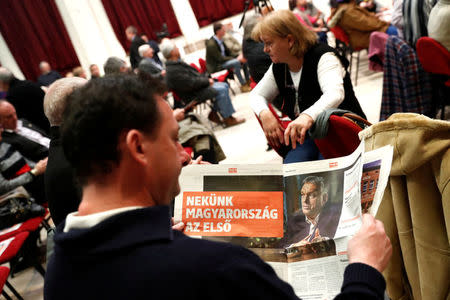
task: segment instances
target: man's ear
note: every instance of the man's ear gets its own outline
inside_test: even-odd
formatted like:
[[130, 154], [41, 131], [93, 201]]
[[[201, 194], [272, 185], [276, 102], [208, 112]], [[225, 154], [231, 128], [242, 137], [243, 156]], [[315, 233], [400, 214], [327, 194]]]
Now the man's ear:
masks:
[[138, 130], [134, 129], [132, 129], [127, 132], [125, 136], [125, 146], [128, 151], [129, 155], [136, 161], [141, 164], [147, 164], [148, 160], [146, 154], [146, 148], [144, 144], [146, 140], [144, 135], [143, 134], [143, 133]]

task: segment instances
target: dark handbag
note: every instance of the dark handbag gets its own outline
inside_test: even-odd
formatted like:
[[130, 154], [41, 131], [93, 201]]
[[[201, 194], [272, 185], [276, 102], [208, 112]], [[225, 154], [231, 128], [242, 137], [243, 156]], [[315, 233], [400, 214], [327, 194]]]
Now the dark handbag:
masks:
[[25, 196], [17, 196], [15, 197], [10, 197], [4, 201], [0, 202], [0, 229], [7, 228], [16, 224], [38, 216], [43, 216], [45, 213], [45, 208], [40, 205], [36, 204], [33, 199]]

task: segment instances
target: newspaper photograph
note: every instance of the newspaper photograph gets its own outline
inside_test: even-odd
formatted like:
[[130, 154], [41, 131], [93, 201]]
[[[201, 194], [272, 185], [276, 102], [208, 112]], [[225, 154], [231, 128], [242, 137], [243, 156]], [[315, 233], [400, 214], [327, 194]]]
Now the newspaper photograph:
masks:
[[375, 215], [380, 204], [383, 192], [388, 180], [392, 158], [392, 147], [388, 146], [374, 151], [363, 153], [364, 144], [362, 144], [349, 156], [332, 159], [282, 165], [194, 165], [183, 168], [180, 178], [181, 191], [175, 200], [174, 214], [176, 219], [185, 223], [185, 234], [195, 237], [219, 241], [230, 242], [250, 249], [272, 266], [279, 277], [292, 285], [297, 295], [304, 299], [331, 299], [339, 293], [345, 268], [348, 263], [347, 252], [348, 241], [361, 227], [361, 216], [364, 211]]

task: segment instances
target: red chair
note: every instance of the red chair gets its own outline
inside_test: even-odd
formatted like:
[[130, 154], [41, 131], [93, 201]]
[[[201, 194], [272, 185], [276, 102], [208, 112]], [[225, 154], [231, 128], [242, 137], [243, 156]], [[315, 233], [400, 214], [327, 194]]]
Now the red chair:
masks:
[[4, 287], [5, 284], [18, 299], [23, 299], [20, 295], [11, 284], [7, 281], [10, 272], [9, 268], [4, 266], [0, 266], [0, 289], [3, 296], [8, 300], [12, 300], [12, 299], [6, 292], [3, 287]]
[[[212, 78], [218, 81], [219, 82], [227, 82], [228, 84], [228, 80], [234, 80], [234, 72], [230, 69], [225, 70], [210, 74]], [[207, 72], [206, 62], [203, 58], [199, 58], [200, 71], [198, 72], [203, 73]], [[234, 90], [233, 90], [230, 85], [230, 89], [234, 96], [235, 94]]]
[[350, 61], [349, 70], [350, 76], [352, 72], [352, 68], [353, 54], [355, 51], [357, 54], [357, 61], [355, 79], [355, 86], [357, 85], [360, 57], [360, 51], [364, 49], [365, 48], [353, 48], [350, 44], [350, 40], [347, 34], [340, 26], [336, 25], [334, 27], [330, 28], [330, 30], [333, 34], [335, 36], [336, 42], [336, 48], [341, 55], [345, 57], [348, 53], [350, 56]]
[[417, 42], [416, 47], [418, 58], [422, 66], [425, 71], [434, 75], [434, 83], [437, 87], [433, 89], [433, 102], [441, 105], [441, 119], [444, 119], [445, 107], [450, 101], [450, 52], [445, 47], [435, 40], [429, 37], [421, 37]]
[[191, 63], [190, 66], [196, 69], [199, 73], [203, 73], [201, 69], [194, 63]]
[[354, 120], [360, 121], [368, 126], [372, 125], [364, 119], [354, 114], [344, 114], [343, 116], [331, 115], [328, 122], [328, 129], [327, 136], [324, 138], [314, 140], [320, 152], [325, 159], [334, 158], [349, 155], [359, 146], [360, 142], [358, 134], [362, 129], [361, 125], [358, 125]]
[[33, 232], [39, 229], [39, 227], [44, 220], [44, 216], [40, 216], [42, 217], [36, 217], [28, 220], [22, 223], [17, 224], [1, 231], [0, 232], [0, 241], [7, 239], [13, 236], [15, 236], [19, 233], [24, 232]]

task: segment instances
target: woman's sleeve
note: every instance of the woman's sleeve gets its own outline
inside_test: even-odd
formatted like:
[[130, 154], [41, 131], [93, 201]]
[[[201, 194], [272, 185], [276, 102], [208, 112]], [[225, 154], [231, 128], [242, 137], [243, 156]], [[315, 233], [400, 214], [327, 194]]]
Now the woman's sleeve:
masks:
[[272, 101], [279, 93], [279, 91], [273, 74], [272, 65], [271, 65], [261, 80], [254, 89], [250, 92], [250, 104], [253, 110], [258, 117], [263, 109], [268, 109], [267, 103]]
[[326, 53], [320, 58], [317, 69], [317, 72], [319, 84], [323, 94], [311, 107], [302, 112], [310, 116], [315, 121], [318, 115], [326, 109], [338, 107], [342, 102], [344, 100], [345, 94], [343, 79], [345, 75], [345, 70], [337, 57], [334, 53]]
[[32, 181], [33, 180], [33, 176], [28, 172], [23, 174], [13, 179], [9, 180], [6, 180], [0, 172], [0, 194], [3, 194], [8, 192], [19, 186], [24, 185]]

